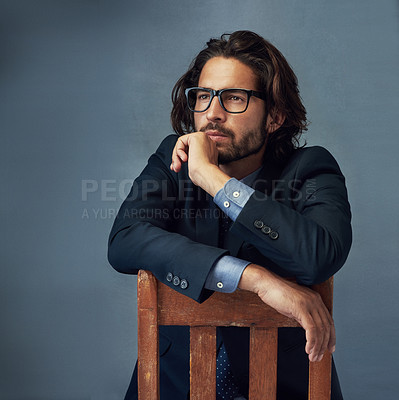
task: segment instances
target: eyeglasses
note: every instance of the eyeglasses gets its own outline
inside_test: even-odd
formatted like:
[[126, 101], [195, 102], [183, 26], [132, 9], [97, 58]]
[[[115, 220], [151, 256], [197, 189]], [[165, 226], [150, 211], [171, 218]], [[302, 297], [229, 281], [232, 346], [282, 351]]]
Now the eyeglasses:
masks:
[[258, 91], [235, 88], [230, 88], [218, 90], [198, 87], [194, 87], [185, 89], [185, 93], [187, 100], [189, 109], [194, 112], [204, 112], [209, 108], [214, 97], [217, 96], [221, 106], [227, 113], [242, 113], [246, 111], [248, 107], [249, 101], [252, 96], [265, 100], [266, 97], [264, 93]]

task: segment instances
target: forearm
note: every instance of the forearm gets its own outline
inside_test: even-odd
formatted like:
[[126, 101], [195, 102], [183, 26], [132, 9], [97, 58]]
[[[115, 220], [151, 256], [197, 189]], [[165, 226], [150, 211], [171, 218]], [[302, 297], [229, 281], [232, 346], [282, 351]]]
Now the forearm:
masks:
[[271, 271], [267, 269], [262, 266], [256, 264], [250, 263], [245, 269], [242, 274], [238, 286], [239, 289], [253, 292], [259, 294], [261, 290], [266, 291], [270, 290], [274, 287], [277, 287], [282, 284], [287, 282], [286, 279], [279, 276]]
[[219, 190], [223, 188], [226, 183], [230, 178], [230, 177], [222, 171], [215, 165], [208, 165], [200, 168], [196, 175], [196, 179], [195, 184], [200, 187], [213, 197], [214, 197]]
[[309, 361], [320, 361], [327, 349], [332, 353], [335, 349], [335, 330], [334, 323], [330, 314], [323, 302], [319, 294], [308, 288], [286, 280], [256, 264], [249, 264], [243, 273], [239, 285], [239, 289], [251, 291], [257, 294], [263, 302], [267, 304], [282, 314], [297, 321], [306, 330], [306, 342], [305, 351], [309, 355]]

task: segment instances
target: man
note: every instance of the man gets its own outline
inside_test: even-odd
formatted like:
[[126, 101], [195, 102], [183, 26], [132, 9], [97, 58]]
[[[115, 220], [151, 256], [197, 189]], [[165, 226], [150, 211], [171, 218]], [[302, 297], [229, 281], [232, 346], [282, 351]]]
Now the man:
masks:
[[[326, 280], [341, 268], [348, 254], [351, 243], [350, 212], [343, 175], [333, 157], [322, 147], [299, 148], [298, 138], [306, 126], [306, 111], [300, 100], [296, 77], [282, 54], [268, 42], [253, 32], [240, 31], [209, 41], [174, 87], [173, 94], [172, 126], [178, 135], [167, 136], [134, 183], [128, 197], [122, 205], [111, 232], [109, 244], [109, 261], [119, 272], [135, 274], [140, 268], [152, 271], [159, 281], [202, 303], [215, 291], [231, 292], [240, 289], [256, 292], [262, 300], [280, 312], [297, 320], [303, 328], [279, 329], [278, 372], [278, 399], [307, 399], [307, 361], [319, 362], [325, 351], [333, 352], [335, 348], [335, 325], [320, 298], [306, 286]], [[189, 335], [187, 327], [160, 327], [161, 398], [170, 400], [186, 399], [189, 391]], [[247, 328], [221, 328], [218, 332], [219, 354], [217, 363], [225, 363], [228, 372], [219, 378], [232, 380], [231, 388], [218, 381], [218, 397], [232, 399], [246, 397], [248, 389], [248, 333]], [[342, 399], [338, 380], [333, 367], [332, 382], [332, 399]], [[125, 399], [137, 399], [136, 370]], [[288, 282], [281, 277], [295, 277], [298, 283]]]

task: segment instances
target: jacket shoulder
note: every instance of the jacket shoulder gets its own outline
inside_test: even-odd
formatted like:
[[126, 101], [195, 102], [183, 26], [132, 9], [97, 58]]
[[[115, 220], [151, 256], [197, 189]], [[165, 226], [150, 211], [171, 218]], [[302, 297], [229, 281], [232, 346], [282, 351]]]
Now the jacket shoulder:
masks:
[[289, 160], [285, 169], [288, 170], [292, 170], [301, 171], [301, 175], [305, 175], [317, 173], [333, 173], [342, 175], [339, 165], [331, 153], [323, 147], [319, 146], [311, 146], [297, 149]]
[[169, 170], [169, 166], [171, 162], [173, 149], [178, 138], [178, 135], [172, 134], [164, 138], [154, 153], [152, 153], [148, 160], [147, 165], [143, 170], [142, 174], [146, 174], [149, 167], [151, 172], [153, 167], [158, 167], [163, 169], [165, 165]]
[[171, 134], [164, 138], [156, 151], [156, 153], [160, 156], [170, 155], [171, 154], [176, 143], [179, 137], [179, 136], [175, 134]]

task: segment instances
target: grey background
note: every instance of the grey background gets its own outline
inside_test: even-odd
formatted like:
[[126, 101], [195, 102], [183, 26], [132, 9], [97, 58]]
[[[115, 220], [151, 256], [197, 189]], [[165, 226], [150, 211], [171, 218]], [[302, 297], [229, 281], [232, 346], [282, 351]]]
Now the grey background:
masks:
[[0, 292], [0, 398], [6, 400], [87, 400], [121, 400], [128, 384], [136, 355], [135, 276], [122, 276], [111, 269], [106, 260], [107, 238], [114, 216], [130, 185], [162, 138], [171, 132], [169, 121], [171, 88], [208, 38], [239, 29], [252, 29], [273, 42], [285, 55], [298, 75], [302, 95], [312, 123], [306, 137], [309, 143], [324, 145], [334, 154], [346, 175], [353, 212], [354, 244], [346, 266], [336, 275], [334, 312], [338, 337], [336, 360], [345, 399], [397, 399], [399, 355], [398, 277], [398, 129], [397, 120], [399, 79], [398, 2], [391, 0], [328, 0], [188, 1], [27, 1], [0, 1], [1, 263]]

